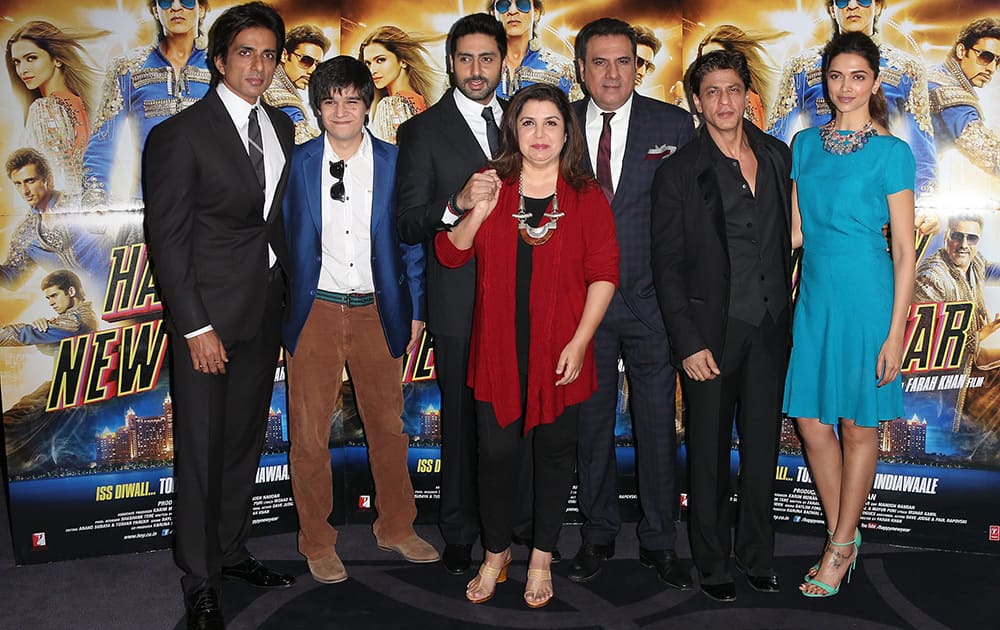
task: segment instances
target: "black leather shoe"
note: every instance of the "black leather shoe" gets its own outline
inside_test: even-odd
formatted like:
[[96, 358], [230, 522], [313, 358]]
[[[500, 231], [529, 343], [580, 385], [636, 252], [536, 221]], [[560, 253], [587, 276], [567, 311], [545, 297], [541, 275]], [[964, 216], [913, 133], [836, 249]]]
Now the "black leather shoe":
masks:
[[193, 592], [185, 598], [185, 605], [187, 617], [187, 629], [192, 630], [223, 630], [224, 622], [216, 591], [210, 588], [204, 588]]
[[579, 583], [586, 582], [594, 578], [599, 573], [603, 561], [613, 558], [615, 551], [614, 541], [607, 545], [601, 545], [583, 542], [569, 569], [568, 578], [572, 581]]
[[701, 584], [701, 590], [705, 595], [714, 600], [721, 602], [730, 602], [735, 601], [736, 597], [735, 586], [734, 582], [728, 582], [721, 584]]
[[295, 584], [295, 578], [290, 575], [276, 572], [268, 568], [251, 555], [248, 559], [239, 564], [222, 568], [222, 577], [243, 581], [257, 587], [266, 588], [286, 588]]
[[[521, 545], [527, 547], [529, 550], [534, 547], [532, 541], [528, 538], [514, 534], [512, 537], [512, 544]], [[552, 552], [552, 563], [557, 564], [561, 562], [561, 554], [557, 548], [553, 548]]]
[[780, 584], [776, 575], [772, 571], [765, 575], [755, 576], [750, 574], [744, 565], [737, 556], [735, 560], [735, 564], [738, 570], [746, 575], [747, 582], [751, 588], [759, 592], [768, 593], [775, 593], [780, 592]]
[[661, 581], [674, 588], [684, 591], [693, 589], [693, 585], [690, 575], [690, 570], [677, 557], [673, 550], [650, 550], [640, 547], [639, 554], [639, 561], [645, 568], [655, 568], [658, 576]]
[[779, 581], [776, 575], [762, 576], [757, 576], [747, 575], [747, 582], [751, 588], [759, 592], [770, 593], [776, 593], [780, 592], [780, 586]]
[[442, 560], [447, 571], [454, 575], [460, 575], [466, 572], [470, 568], [472, 545], [462, 544], [446, 544], [442, 557]]

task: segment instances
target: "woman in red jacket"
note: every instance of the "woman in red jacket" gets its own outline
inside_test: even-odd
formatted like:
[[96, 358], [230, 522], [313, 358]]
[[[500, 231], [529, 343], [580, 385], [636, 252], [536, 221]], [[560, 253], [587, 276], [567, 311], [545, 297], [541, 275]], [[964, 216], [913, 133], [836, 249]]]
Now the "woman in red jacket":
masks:
[[477, 284], [468, 383], [474, 389], [479, 436], [479, 487], [485, 558], [478, 575], [468, 584], [466, 597], [476, 604], [492, 598], [496, 583], [506, 580], [513, 520], [516, 514], [520, 452], [532, 440], [534, 451], [534, 534], [524, 599], [531, 608], [543, 607], [552, 598], [551, 559], [573, 480], [579, 405], [597, 389], [591, 341], [612, 297], [618, 279], [618, 250], [612, 213], [597, 183], [580, 167], [585, 150], [583, 137], [566, 95], [555, 87], [537, 83], [516, 93], [503, 117], [500, 155], [484, 171], [473, 176], [475, 204], [452, 231], [439, 233], [434, 244], [441, 264], [456, 268], [476, 256]]

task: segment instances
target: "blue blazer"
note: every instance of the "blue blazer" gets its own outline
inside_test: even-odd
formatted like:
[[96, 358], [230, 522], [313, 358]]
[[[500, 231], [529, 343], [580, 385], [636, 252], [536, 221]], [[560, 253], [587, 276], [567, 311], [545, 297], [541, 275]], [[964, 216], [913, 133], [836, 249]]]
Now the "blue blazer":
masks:
[[[390, 354], [394, 357], [402, 356], [411, 335], [411, 320], [425, 321], [424, 277], [425, 261], [422, 245], [405, 245], [399, 240], [396, 222], [396, 205], [395, 190], [397, 147], [377, 139], [368, 133], [373, 146], [374, 178], [371, 219], [371, 262], [377, 307]], [[290, 174], [283, 207], [289, 259], [289, 295], [282, 330], [284, 346], [293, 354], [316, 295], [322, 262], [322, 195], [327, 193], [321, 188], [325, 134], [296, 147], [291, 158]]]

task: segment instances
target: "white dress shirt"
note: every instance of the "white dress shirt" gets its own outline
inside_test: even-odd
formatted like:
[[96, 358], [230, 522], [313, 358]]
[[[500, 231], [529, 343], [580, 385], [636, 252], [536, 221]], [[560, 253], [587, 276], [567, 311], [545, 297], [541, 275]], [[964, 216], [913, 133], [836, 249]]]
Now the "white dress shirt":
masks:
[[[615, 114], [611, 120], [611, 148], [610, 163], [613, 187], [617, 191], [624, 159], [633, 95], [619, 108], [614, 110]], [[603, 129], [603, 112], [612, 110], [601, 110], [591, 98], [588, 104], [586, 115], [586, 123], [585, 127], [588, 150], [591, 162], [596, 174], [597, 164], [597, 156], [601, 134]]]
[[322, 225], [322, 262], [318, 288], [327, 291], [341, 293], [370, 293], [375, 291], [371, 267], [371, 220], [374, 176], [373, 146], [366, 129], [361, 144], [357, 151], [345, 161], [344, 178], [345, 198], [343, 202], [334, 200], [329, 193], [336, 180], [330, 173], [330, 163], [342, 160], [327, 140], [324, 144], [321, 180]]

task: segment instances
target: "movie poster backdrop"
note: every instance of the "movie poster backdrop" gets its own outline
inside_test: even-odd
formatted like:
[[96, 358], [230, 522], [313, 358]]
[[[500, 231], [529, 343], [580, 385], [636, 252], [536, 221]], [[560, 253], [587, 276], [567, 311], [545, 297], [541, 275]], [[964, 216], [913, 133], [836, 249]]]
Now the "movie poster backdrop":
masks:
[[[51, 3], [20, 0], [4, 8], [3, 41], [36, 20], [76, 43], [77, 56], [62, 63], [67, 82], [51, 93], [31, 92], [52, 71], [43, 64], [14, 68], [10, 62], [0, 95], [0, 149], [5, 164], [17, 154], [27, 166], [0, 178], [0, 395], [4, 412], [5, 472], [16, 561], [22, 563], [168, 547], [172, 541], [173, 442], [168, 343], [154, 280], [147, 264], [138, 176], [142, 139], [156, 117], [170, 115], [202, 97], [208, 89], [204, 55], [193, 54], [183, 81], [173, 81], [153, 50], [159, 32], [150, 1]], [[992, 80], [996, 62], [948, 62], [959, 31], [975, 19], [999, 15], [993, 2], [965, 0], [945, 4], [888, 0], [872, 4], [886, 68], [882, 73], [896, 134], [908, 140], [918, 160], [918, 269], [903, 366], [906, 416], [879, 426], [880, 464], [862, 523], [867, 540], [994, 553], [1000, 552], [1000, 376], [1000, 289], [1000, 228], [995, 217], [1000, 197], [999, 87]], [[800, 127], [826, 120], [815, 51], [832, 33], [833, 22], [822, 1], [767, 0], [738, 6], [724, 0], [581, 2], [534, 0], [540, 10], [526, 62], [533, 72], [509, 74], [500, 89], [515, 92], [521, 77], [547, 76], [575, 98], [583, 95], [572, 67], [574, 33], [593, 18], [611, 14], [644, 28], [640, 94], [690, 109], [682, 82], [683, 68], [703, 50], [740, 44], [751, 54], [755, 85], [746, 114], [753, 123], [788, 141]], [[444, 35], [456, 17], [492, 6], [484, 0], [407, 3], [315, 2], [275, 2], [288, 26], [316, 25], [333, 43], [324, 56], [359, 55], [360, 42], [380, 28], [394, 27], [422, 44], [420, 96], [430, 107], [446, 90]], [[432, 340], [426, 337], [405, 360], [403, 426], [410, 439], [409, 465], [421, 522], [435, 522], [439, 493], [441, 427]], [[374, 501], [363, 431], [347, 373], [343, 374], [342, 401], [330, 422], [336, 522], [370, 522]], [[278, 366], [254, 501], [255, 533], [285, 531], [296, 527], [288, 474], [284, 367]], [[791, 420], [783, 421], [774, 514], [782, 529], [822, 533], [822, 515]], [[620, 502], [626, 521], [638, 518], [628, 383], [622, 369], [616, 423]], [[378, 136], [392, 141], [398, 124], [412, 115], [388, 90], [379, 90], [369, 125]], [[227, 5], [210, 4], [199, 27], [202, 34]], [[40, 176], [33, 155], [42, 155], [52, 180]], [[567, 511], [567, 523], [580, 520], [574, 496]], [[682, 404], [678, 394], [677, 434], [683, 437]], [[734, 433], [732, 467], [737, 470], [738, 435]]]

